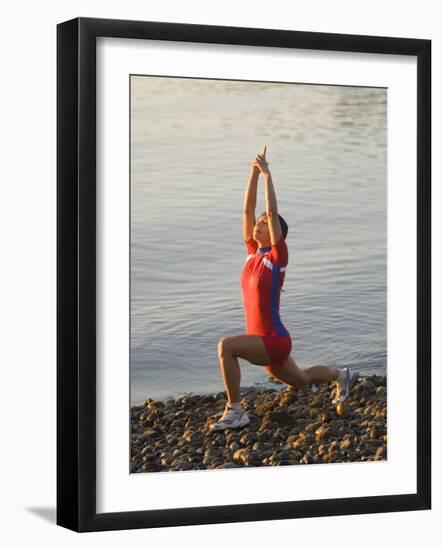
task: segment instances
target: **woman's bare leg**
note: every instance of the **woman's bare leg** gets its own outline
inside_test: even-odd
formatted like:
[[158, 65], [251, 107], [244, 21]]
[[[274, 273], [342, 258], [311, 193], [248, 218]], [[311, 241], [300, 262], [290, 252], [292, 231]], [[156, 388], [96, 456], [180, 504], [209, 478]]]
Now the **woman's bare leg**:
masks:
[[[240, 335], [221, 339], [218, 344], [218, 355], [224, 383], [229, 403], [240, 401], [240, 383], [241, 375], [237, 357], [241, 357], [253, 364], [263, 366], [268, 365], [271, 361], [261, 337], [252, 335]], [[339, 378], [339, 370], [321, 365], [317, 365], [301, 370], [290, 355], [284, 365], [276, 367], [267, 366], [266, 370], [279, 380], [299, 389], [306, 385], [330, 382]]]
[[266, 370], [279, 380], [299, 389], [306, 385], [330, 382], [334, 380], [338, 379], [339, 373], [338, 369], [331, 368], [321, 365], [317, 365], [304, 369], [300, 369], [296, 364], [293, 358], [290, 355], [284, 365], [277, 367], [266, 367]]
[[240, 368], [237, 357], [241, 357], [253, 364], [262, 366], [270, 363], [270, 359], [260, 336], [248, 335], [238, 335], [240, 336], [227, 337], [220, 340], [218, 344], [218, 355], [224, 383], [229, 403], [240, 402]]

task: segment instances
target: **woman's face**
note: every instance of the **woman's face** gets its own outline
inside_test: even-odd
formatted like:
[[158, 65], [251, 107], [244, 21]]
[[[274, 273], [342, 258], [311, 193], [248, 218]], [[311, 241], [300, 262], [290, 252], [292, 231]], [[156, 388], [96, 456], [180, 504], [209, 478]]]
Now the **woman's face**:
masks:
[[255, 224], [253, 232], [253, 238], [263, 246], [270, 246], [271, 242], [267, 218], [267, 214], [263, 213], [258, 219]]

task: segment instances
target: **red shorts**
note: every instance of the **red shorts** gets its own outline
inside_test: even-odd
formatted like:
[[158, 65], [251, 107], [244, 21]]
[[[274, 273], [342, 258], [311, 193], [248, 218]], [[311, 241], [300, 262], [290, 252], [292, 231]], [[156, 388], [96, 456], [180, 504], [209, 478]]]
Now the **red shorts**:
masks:
[[292, 348], [292, 341], [290, 335], [282, 336], [265, 335], [261, 337], [267, 352], [270, 357], [271, 361], [271, 366], [277, 367], [283, 365], [289, 356]]

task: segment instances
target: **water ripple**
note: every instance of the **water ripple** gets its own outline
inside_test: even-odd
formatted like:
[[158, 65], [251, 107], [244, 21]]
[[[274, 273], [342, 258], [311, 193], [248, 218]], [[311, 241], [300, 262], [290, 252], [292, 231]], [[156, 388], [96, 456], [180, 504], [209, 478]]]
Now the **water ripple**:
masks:
[[[241, 208], [251, 160], [266, 142], [280, 210], [289, 225], [289, 265], [281, 301], [281, 317], [293, 336], [295, 360], [302, 366], [323, 362], [332, 366], [353, 365], [367, 373], [386, 370], [386, 92], [378, 89], [235, 82], [148, 77], [132, 78], [131, 223], [131, 399], [135, 404], [148, 396], [162, 398], [187, 391], [217, 391], [223, 389], [216, 350], [217, 342], [223, 336], [245, 332], [239, 280], [245, 254], [241, 233]], [[268, 380], [262, 369], [242, 361], [242, 383], [248, 385]], [[257, 212], [264, 211], [263, 189], [259, 184]]]

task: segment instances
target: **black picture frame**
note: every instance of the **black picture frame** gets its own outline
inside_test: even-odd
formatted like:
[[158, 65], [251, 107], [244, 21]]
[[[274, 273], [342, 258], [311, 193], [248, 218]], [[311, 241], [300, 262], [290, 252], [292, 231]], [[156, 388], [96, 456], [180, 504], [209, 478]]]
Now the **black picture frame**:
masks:
[[[431, 40], [335, 34], [252, 28], [81, 18], [77, 18], [57, 25], [57, 332], [57, 524], [78, 532], [282, 519], [431, 509], [431, 502], [431, 168]], [[417, 351], [416, 361], [417, 383], [417, 493], [367, 497], [185, 508], [108, 513], [96, 513], [96, 500], [96, 245], [96, 37], [108, 37], [307, 49], [314, 50], [404, 55], [417, 57]]]

